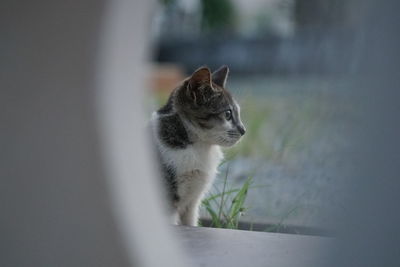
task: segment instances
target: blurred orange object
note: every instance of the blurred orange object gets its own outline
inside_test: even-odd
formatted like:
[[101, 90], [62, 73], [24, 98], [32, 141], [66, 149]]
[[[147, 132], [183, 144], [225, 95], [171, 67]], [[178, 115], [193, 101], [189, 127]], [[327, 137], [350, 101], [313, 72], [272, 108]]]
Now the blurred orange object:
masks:
[[185, 78], [185, 74], [183, 70], [180, 66], [173, 64], [156, 64], [152, 66], [152, 71], [150, 72], [149, 83], [150, 87], [153, 92], [169, 93]]

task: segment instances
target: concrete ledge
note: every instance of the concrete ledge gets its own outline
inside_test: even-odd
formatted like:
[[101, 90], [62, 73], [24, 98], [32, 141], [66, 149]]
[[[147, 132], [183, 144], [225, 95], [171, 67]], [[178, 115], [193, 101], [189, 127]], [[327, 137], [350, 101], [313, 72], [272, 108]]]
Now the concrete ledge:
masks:
[[218, 229], [198, 227], [177, 226], [175, 230], [180, 240], [181, 245], [188, 255], [194, 266], [200, 266], [204, 267], [209, 266], [228, 267], [239, 266], [258, 267], [272, 266], [276, 267], [287, 266], [318, 266], [328, 262], [327, 252], [333, 238], [273, 233], [255, 232], [238, 230]]

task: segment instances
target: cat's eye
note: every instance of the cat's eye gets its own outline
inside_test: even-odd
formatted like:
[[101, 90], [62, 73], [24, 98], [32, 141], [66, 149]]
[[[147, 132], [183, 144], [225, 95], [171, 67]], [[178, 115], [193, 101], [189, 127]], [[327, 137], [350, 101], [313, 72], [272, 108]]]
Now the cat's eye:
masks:
[[224, 115], [225, 113], [225, 116], [226, 120], [230, 120], [232, 118], [232, 114], [231, 110], [226, 110], [228, 111], [225, 111]]

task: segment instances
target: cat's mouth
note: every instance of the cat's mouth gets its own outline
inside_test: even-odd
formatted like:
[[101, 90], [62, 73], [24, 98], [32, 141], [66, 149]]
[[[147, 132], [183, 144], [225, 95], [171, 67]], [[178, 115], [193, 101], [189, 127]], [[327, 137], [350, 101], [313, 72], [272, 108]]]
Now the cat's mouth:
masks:
[[234, 139], [239, 140], [241, 138], [241, 134], [239, 132], [233, 131], [227, 131], [227, 135], [228, 139]]
[[222, 137], [218, 138], [218, 144], [225, 147], [229, 147], [234, 145], [241, 139], [241, 135], [239, 134], [234, 135], [230, 134], [229, 133], [226, 137]]

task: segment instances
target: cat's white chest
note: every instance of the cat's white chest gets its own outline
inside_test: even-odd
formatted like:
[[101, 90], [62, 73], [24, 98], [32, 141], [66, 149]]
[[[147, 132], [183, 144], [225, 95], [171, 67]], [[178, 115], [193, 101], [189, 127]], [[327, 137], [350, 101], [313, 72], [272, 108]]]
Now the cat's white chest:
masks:
[[180, 200], [176, 207], [179, 210], [185, 209], [191, 203], [198, 203], [206, 192], [207, 192], [215, 177], [218, 165], [222, 157], [222, 152], [218, 146], [204, 147], [193, 145], [185, 149], [167, 152], [168, 157], [174, 164], [176, 172], [176, 178], [178, 185], [178, 195], [180, 196]]
[[219, 146], [203, 146], [194, 144], [180, 150], [165, 148], [162, 154], [164, 161], [171, 166], [174, 166], [176, 174], [177, 190], [180, 200], [175, 204], [178, 212], [184, 211], [187, 207], [187, 205], [195, 205], [192, 203], [198, 203], [206, 192], [207, 192], [213, 181], [217, 172], [217, 168], [222, 157], [222, 153]]
[[160, 152], [164, 163], [175, 168], [175, 175], [181, 175], [187, 172], [194, 171], [198, 171], [210, 175], [215, 175], [219, 163], [223, 157], [220, 147], [216, 145], [208, 145], [201, 142], [189, 145], [182, 149], [171, 148], [166, 145], [158, 138], [156, 134], [159, 129], [158, 120], [158, 116], [155, 112], [153, 115], [152, 123], [154, 138], [156, 141], [157, 146]]
[[155, 136], [156, 144], [161, 155], [162, 163], [173, 170], [174, 177], [173, 180], [174, 193], [176, 197], [172, 203], [174, 210], [173, 223], [176, 224], [179, 220], [182, 224], [189, 225], [197, 225], [198, 213], [198, 209], [201, 199], [208, 190], [214, 179], [217, 172], [217, 168], [223, 156], [221, 149], [218, 145], [212, 145], [199, 142], [189, 144], [183, 148], [173, 148], [165, 144], [156, 134], [159, 130], [157, 120], [153, 120], [153, 133]]
[[217, 167], [219, 163], [222, 158], [222, 153], [219, 147], [215, 145], [213, 146], [209, 146], [198, 144], [193, 145], [189, 145], [184, 149], [174, 150], [176, 149], [170, 149], [164, 150], [164, 160], [169, 161], [175, 168], [177, 175], [182, 175], [189, 172], [196, 171], [203, 173], [204, 175], [211, 176], [215, 175]]

